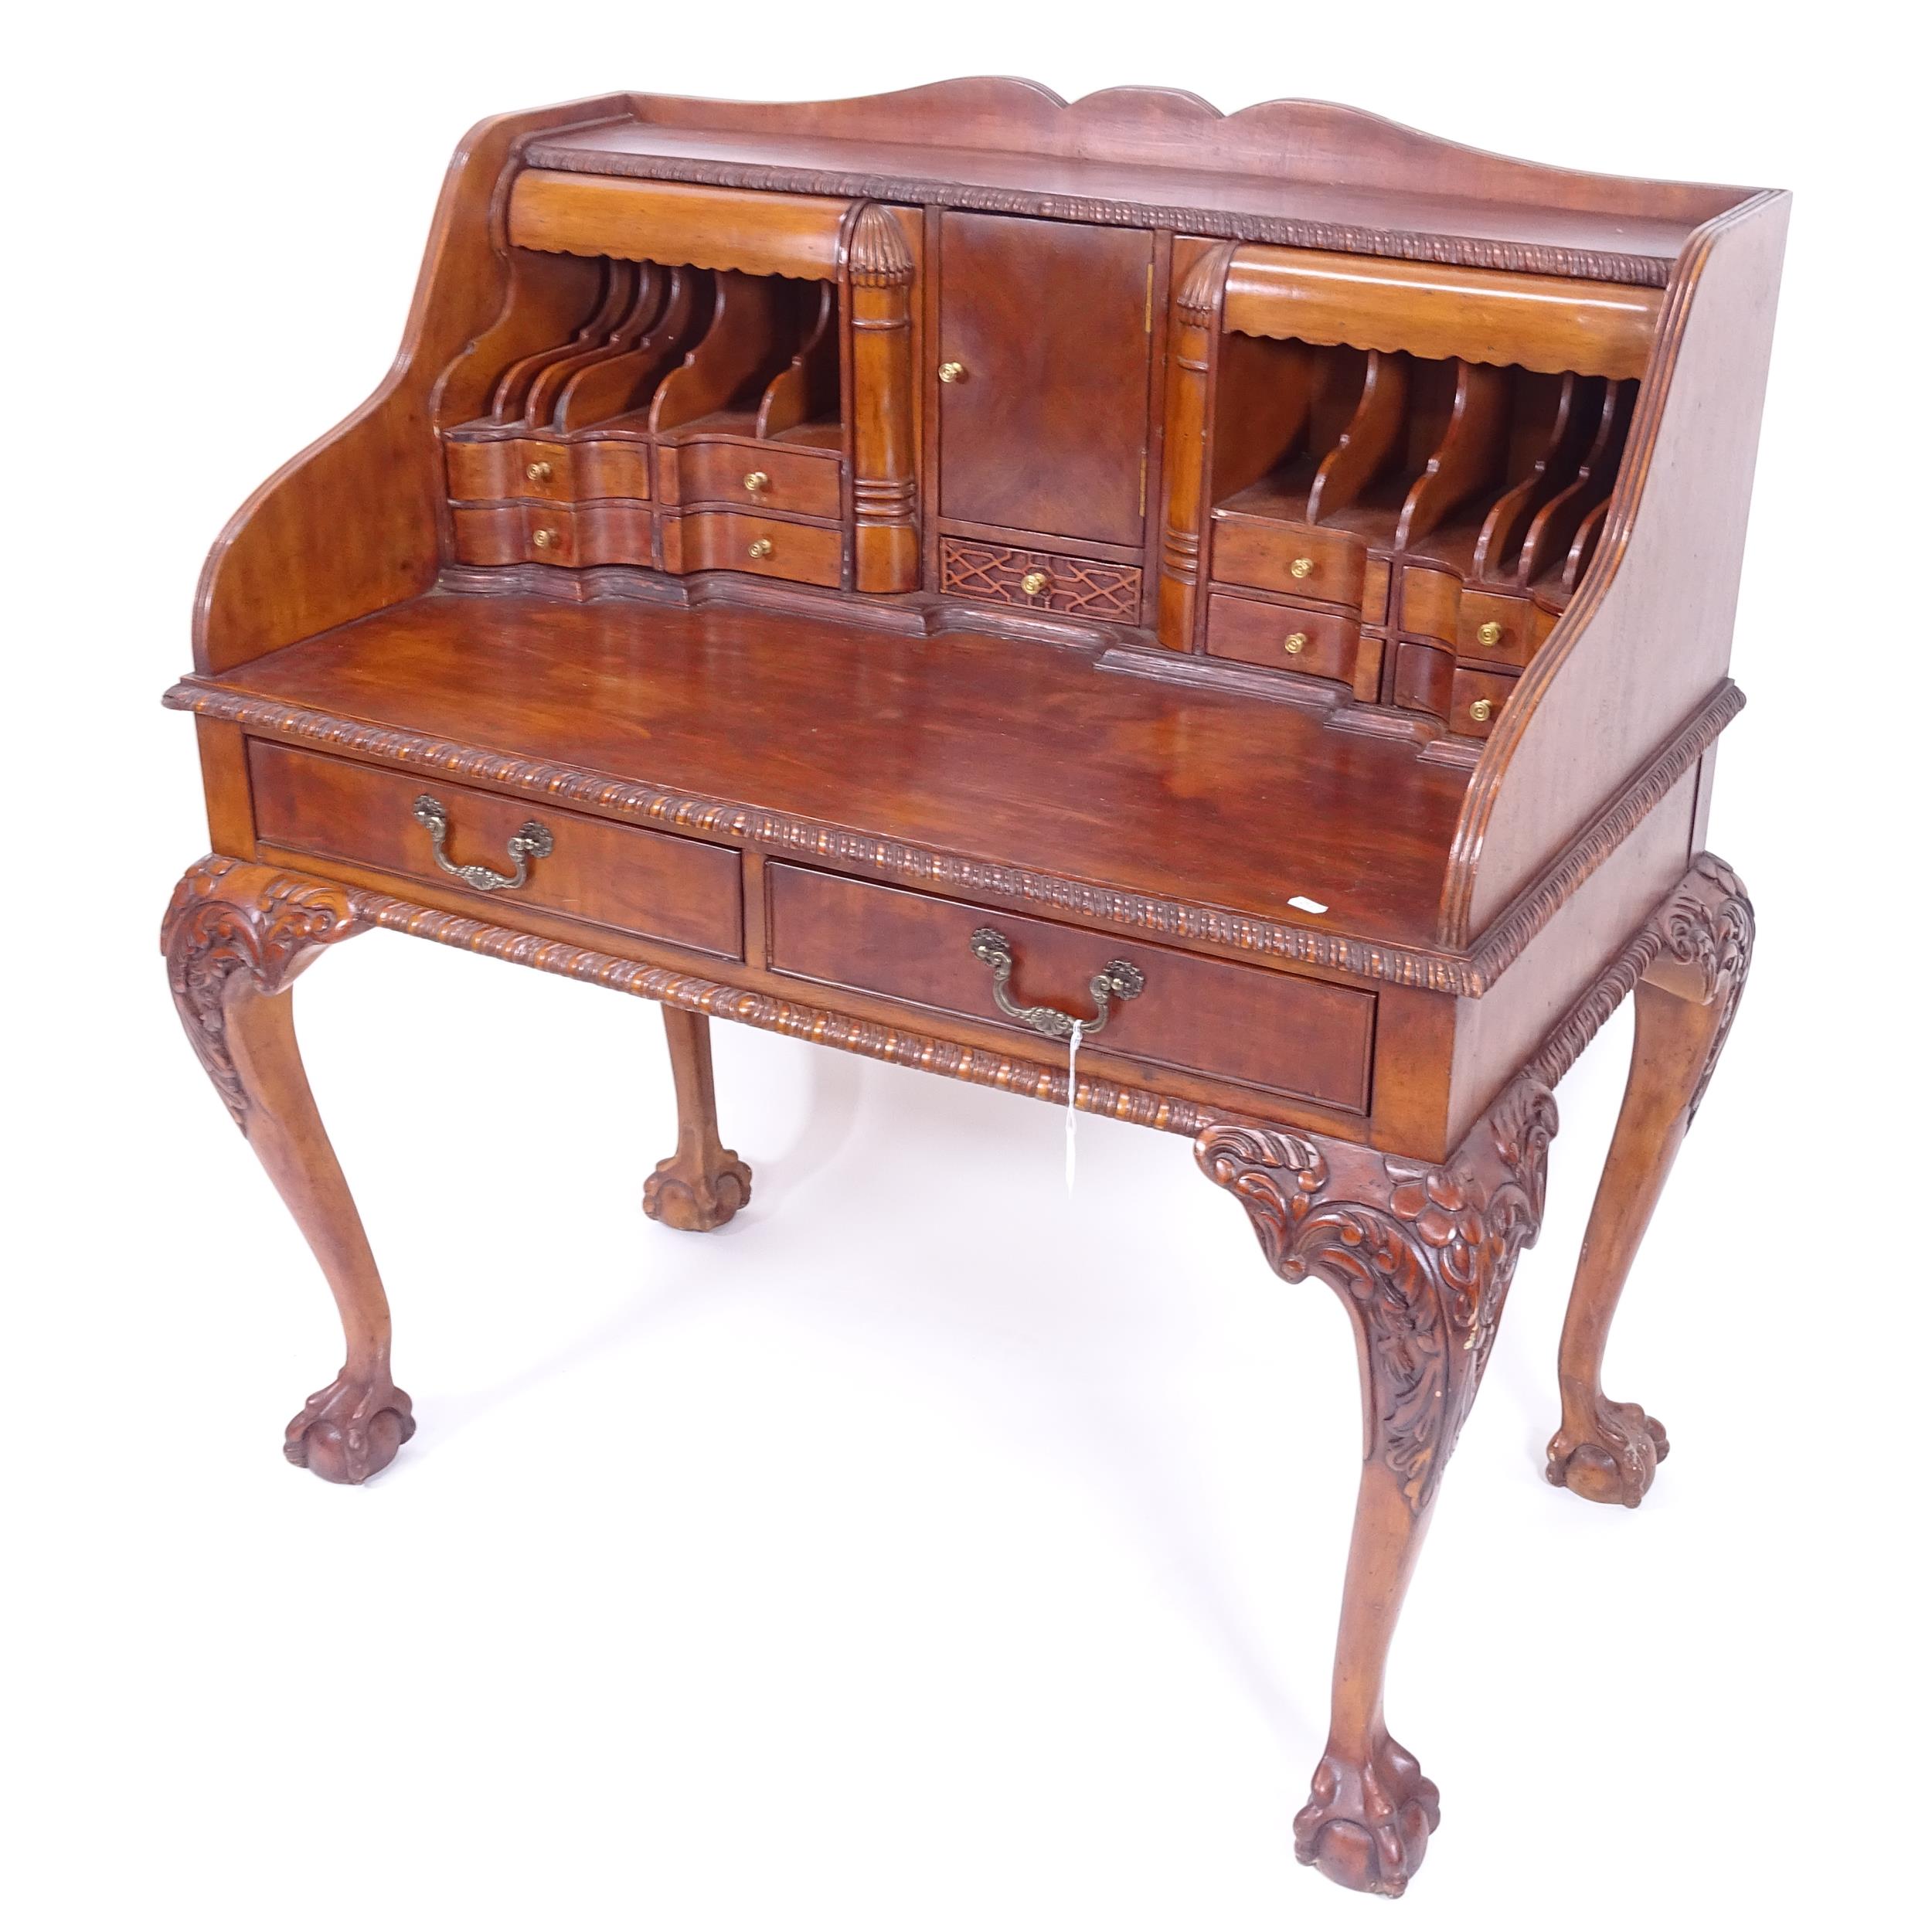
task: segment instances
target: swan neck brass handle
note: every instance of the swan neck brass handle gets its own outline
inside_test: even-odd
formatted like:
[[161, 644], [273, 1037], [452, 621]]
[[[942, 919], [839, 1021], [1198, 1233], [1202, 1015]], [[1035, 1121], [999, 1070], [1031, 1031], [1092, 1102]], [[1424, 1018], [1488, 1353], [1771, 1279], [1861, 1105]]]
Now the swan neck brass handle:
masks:
[[411, 815], [430, 833], [434, 860], [440, 870], [481, 892], [518, 889], [528, 882], [532, 860], [548, 856], [553, 849], [553, 836], [547, 828], [536, 820], [526, 821], [508, 842], [507, 850], [515, 866], [512, 872], [503, 873], [480, 865], [461, 866], [451, 861], [444, 850], [451, 824], [447, 808], [433, 795], [423, 794], [415, 800]]
[[1015, 964], [1011, 944], [1004, 934], [989, 927], [981, 927], [971, 934], [969, 946], [975, 956], [992, 968], [994, 998], [1000, 1012], [1048, 1038], [1063, 1040], [1070, 1038], [1077, 1023], [1083, 1039], [1096, 1034], [1106, 1025], [1114, 1002], [1134, 999], [1145, 989], [1145, 976], [1140, 969], [1122, 958], [1110, 961], [1090, 981], [1089, 989], [1097, 1011], [1092, 1020], [1084, 1020], [1050, 1006], [1023, 1006], [1014, 999], [1008, 988]]

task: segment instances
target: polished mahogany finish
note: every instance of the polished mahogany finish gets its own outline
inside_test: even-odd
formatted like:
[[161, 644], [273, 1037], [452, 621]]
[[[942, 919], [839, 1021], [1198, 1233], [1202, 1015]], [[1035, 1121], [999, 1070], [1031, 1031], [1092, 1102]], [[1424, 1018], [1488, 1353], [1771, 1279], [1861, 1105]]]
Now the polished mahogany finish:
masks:
[[1438, 1821], [1437, 1790], [1386, 1726], [1381, 1685], [1403, 1590], [1522, 1253], [1537, 1236], [1560, 1078], [1624, 997], [1638, 998], [1637, 1049], [1564, 1331], [1549, 1479], [1591, 1500], [1638, 1504], [1668, 1447], [1662, 1426], [1600, 1385], [1610, 1318], [1738, 1006], [1754, 924], [1736, 878], [1702, 851], [1716, 738], [1743, 703], [1726, 669], [1787, 200], [1776, 192], [1593, 177], [1475, 153], [1342, 107], [1281, 101], [1225, 117], [1186, 94], [1121, 89], [1070, 105], [1024, 82], [971, 80], [862, 101], [763, 107], [621, 94], [482, 123], [456, 156], [397, 362], [369, 404], [258, 490], [216, 545], [196, 600], [194, 671], [166, 699], [196, 716], [213, 851], [182, 879], [163, 928], [171, 989], [198, 1056], [313, 1246], [342, 1315], [348, 1359], [289, 1426], [287, 1454], [329, 1480], [359, 1484], [396, 1456], [417, 1423], [391, 1372], [389, 1304], [295, 1051], [288, 988], [321, 950], [377, 925], [659, 1002], [678, 1097], [676, 1148], [645, 1182], [645, 1213], [676, 1229], [716, 1229], [750, 1201], [751, 1172], [719, 1137], [708, 1024], [716, 1016], [1192, 1137], [1201, 1168], [1242, 1204], [1276, 1273], [1335, 1287], [1359, 1338], [1366, 1440], [1325, 1750], [1294, 1830], [1298, 1855], [1349, 1886], [1400, 1893]]

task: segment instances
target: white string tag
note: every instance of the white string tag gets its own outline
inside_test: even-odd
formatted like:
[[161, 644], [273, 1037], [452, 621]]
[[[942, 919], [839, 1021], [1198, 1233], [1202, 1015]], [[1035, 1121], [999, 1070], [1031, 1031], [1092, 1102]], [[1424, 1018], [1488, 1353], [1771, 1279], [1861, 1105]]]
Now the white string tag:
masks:
[[1077, 1059], [1082, 1037], [1082, 1023], [1075, 1019], [1069, 1039], [1067, 1091], [1065, 1131], [1065, 1185], [1069, 1196], [1073, 1193], [1076, 1174], [1076, 1132], [1077, 1117], [1076, 1097], [1077, 1086]]

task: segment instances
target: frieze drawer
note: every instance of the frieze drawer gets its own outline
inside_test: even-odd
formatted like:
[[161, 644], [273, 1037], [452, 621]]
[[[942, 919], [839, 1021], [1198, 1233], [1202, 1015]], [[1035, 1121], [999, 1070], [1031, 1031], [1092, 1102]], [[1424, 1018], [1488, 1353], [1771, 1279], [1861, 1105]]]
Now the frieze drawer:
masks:
[[774, 971], [827, 985], [876, 995], [1008, 1027], [1035, 1056], [1059, 1056], [1066, 1049], [1004, 1014], [995, 995], [996, 972], [972, 943], [980, 928], [994, 928], [1011, 950], [1006, 996], [1018, 1005], [1051, 1006], [1090, 1020], [1096, 1010], [1090, 982], [1114, 960], [1126, 961], [1141, 976], [1138, 992], [1113, 1002], [1092, 1049], [1148, 1064], [1218, 1077], [1355, 1112], [1367, 1112], [1376, 997], [1367, 991], [1175, 951], [1124, 934], [1094, 931], [787, 864], [767, 866], [768, 962]]
[[416, 879], [461, 893], [477, 918], [515, 925], [517, 906], [528, 906], [727, 959], [743, 956], [740, 857], [733, 849], [557, 810], [547, 799], [503, 797], [451, 784], [434, 772], [391, 772], [259, 740], [249, 750], [257, 838], [266, 845]]
[[1138, 624], [1141, 617], [1142, 573], [1134, 566], [948, 537], [940, 545], [942, 589], [947, 593], [1037, 611], [1121, 624]]

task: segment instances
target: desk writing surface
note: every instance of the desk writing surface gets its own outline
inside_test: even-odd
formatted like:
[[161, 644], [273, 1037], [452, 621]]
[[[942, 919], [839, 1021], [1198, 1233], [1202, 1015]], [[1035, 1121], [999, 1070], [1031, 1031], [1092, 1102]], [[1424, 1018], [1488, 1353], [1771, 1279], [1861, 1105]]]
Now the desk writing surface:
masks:
[[1001, 863], [1293, 923], [1296, 894], [1325, 903], [1321, 928], [1400, 944], [1428, 945], [1467, 770], [1419, 761], [1413, 746], [1332, 730], [1304, 710], [1097, 671], [1089, 651], [954, 631], [921, 639], [741, 610], [662, 610], [614, 600], [571, 605], [534, 597], [436, 595], [416, 600], [239, 667], [209, 683], [385, 726], [403, 728]]

